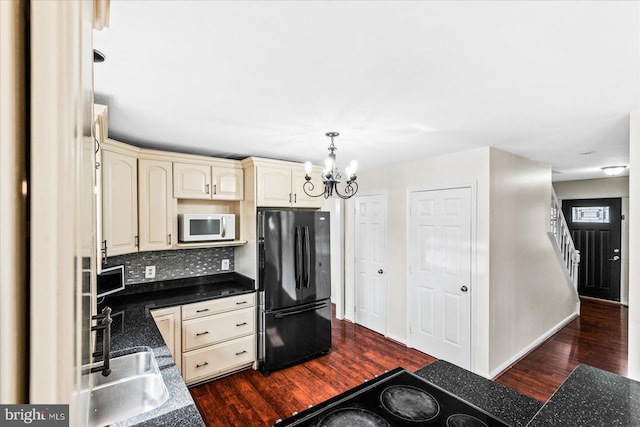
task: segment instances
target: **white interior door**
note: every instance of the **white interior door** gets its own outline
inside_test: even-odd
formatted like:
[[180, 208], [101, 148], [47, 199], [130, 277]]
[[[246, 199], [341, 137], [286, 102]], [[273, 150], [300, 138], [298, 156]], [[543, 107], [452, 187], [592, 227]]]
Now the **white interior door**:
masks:
[[409, 273], [409, 340], [410, 346], [464, 368], [470, 369], [471, 355], [471, 200], [471, 189], [467, 187], [449, 189], [411, 192], [410, 199]]
[[382, 334], [386, 334], [387, 285], [384, 273], [385, 261], [386, 233], [386, 197], [382, 195], [356, 197], [355, 205], [355, 299], [356, 303], [355, 316], [355, 322]]

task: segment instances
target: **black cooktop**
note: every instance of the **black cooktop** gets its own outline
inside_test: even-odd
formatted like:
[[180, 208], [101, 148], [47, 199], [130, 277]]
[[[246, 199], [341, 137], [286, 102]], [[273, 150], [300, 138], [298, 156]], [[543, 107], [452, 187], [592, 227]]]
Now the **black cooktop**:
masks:
[[436, 426], [457, 427], [510, 427], [507, 423], [493, 416], [412, 373], [402, 368], [397, 368], [291, 417], [276, 423], [275, 427], [294, 426], [325, 427], [339, 426], [344, 427]]

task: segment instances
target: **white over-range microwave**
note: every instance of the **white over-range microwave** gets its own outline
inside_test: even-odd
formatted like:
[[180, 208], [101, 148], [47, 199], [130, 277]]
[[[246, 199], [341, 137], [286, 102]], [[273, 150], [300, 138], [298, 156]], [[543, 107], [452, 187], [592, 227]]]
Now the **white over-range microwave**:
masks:
[[235, 240], [235, 214], [180, 214], [178, 217], [178, 226], [179, 242], [186, 242], [219, 241], [222, 240]]

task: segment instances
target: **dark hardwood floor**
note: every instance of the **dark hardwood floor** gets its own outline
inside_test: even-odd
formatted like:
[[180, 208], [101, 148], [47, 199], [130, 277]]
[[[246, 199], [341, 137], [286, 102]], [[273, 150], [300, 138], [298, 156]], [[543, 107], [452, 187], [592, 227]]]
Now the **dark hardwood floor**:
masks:
[[495, 381], [543, 402], [547, 400], [578, 364], [585, 364], [621, 375], [627, 375], [627, 366], [628, 308], [620, 305], [588, 298], [581, 298], [581, 315], [544, 343], [495, 379]]
[[[267, 377], [256, 371], [248, 370], [192, 388], [191, 393], [202, 416], [208, 426], [271, 426], [277, 419], [289, 417], [292, 412], [305, 409], [357, 385], [379, 373], [400, 366], [413, 371], [434, 361], [433, 357], [405, 347], [363, 327], [344, 321], [333, 321], [333, 344], [332, 353], [274, 373]], [[617, 305], [583, 298], [581, 316], [497, 378], [496, 381], [540, 401], [546, 401], [578, 363], [583, 363], [623, 375], [627, 373], [627, 308]]]

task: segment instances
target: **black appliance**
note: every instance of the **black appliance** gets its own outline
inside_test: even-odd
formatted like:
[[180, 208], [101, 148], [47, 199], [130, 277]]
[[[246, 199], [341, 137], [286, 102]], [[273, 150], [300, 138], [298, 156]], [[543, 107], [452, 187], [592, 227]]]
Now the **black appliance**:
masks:
[[368, 426], [372, 427], [411, 426], [484, 427], [510, 427], [507, 423], [491, 415], [412, 373], [401, 368], [397, 368], [289, 418], [283, 421], [278, 421], [274, 426], [280, 427], [289, 426], [329, 427], [336, 426]]
[[262, 210], [258, 212], [259, 288], [258, 357], [260, 369], [267, 373], [328, 352], [331, 346], [331, 308], [330, 295], [331, 291], [330, 246], [330, 212], [316, 211], [286, 211]]
[[118, 292], [125, 289], [124, 269], [124, 265], [107, 268], [103, 268], [101, 273], [97, 277], [97, 298], [99, 298]]

